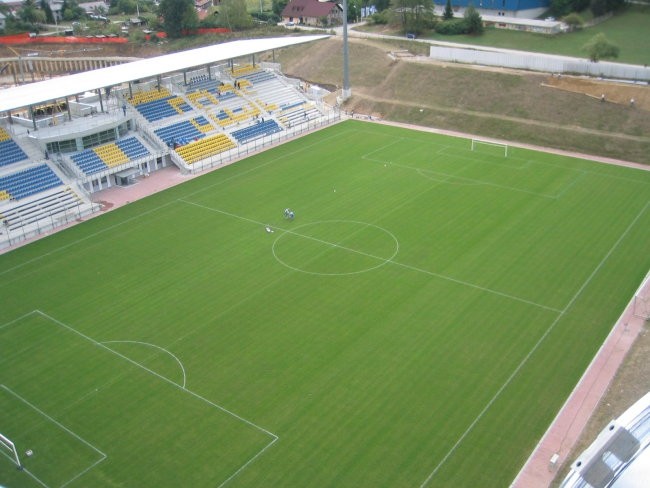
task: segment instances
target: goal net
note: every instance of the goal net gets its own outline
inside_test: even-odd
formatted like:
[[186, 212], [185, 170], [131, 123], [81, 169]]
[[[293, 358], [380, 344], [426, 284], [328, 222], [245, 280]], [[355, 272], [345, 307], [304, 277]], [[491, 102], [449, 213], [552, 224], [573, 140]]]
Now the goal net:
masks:
[[19, 469], [22, 466], [20, 462], [18, 452], [13, 442], [7, 437], [0, 433], [0, 448], [2, 448], [2, 452], [8, 457], [15, 462], [15, 463]]
[[507, 158], [508, 155], [509, 147], [507, 144], [490, 141], [483, 140], [479, 139], [471, 139], [471, 151], [481, 151], [488, 152], [491, 154], [497, 154], [502, 155]]
[[641, 318], [647, 321], [650, 320], [650, 274], [648, 274], [643, 281], [634, 295], [633, 304], [633, 313], [635, 317]]

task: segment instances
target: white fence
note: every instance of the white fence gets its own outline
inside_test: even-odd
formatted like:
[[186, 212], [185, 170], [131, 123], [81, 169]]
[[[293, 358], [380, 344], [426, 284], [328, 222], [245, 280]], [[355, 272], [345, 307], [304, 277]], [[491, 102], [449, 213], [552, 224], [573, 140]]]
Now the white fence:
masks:
[[477, 64], [487, 66], [494, 66], [552, 73], [558, 73], [579, 74], [599, 77], [647, 82], [650, 81], [650, 68], [646, 66], [633, 65], [603, 61], [593, 62], [585, 59], [500, 49], [480, 48], [482, 47], [467, 48], [432, 45], [430, 49], [430, 57], [437, 60], [469, 64]]

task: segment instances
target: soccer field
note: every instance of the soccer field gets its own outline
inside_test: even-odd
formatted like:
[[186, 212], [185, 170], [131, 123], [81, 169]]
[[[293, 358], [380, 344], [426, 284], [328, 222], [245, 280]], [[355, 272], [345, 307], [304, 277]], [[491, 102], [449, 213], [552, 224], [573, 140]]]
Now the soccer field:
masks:
[[[0, 485], [11, 487], [445, 487], [508, 486], [568, 396], [650, 267], [650, 172], [514, 148], [478, 144], [472, 152], [469, 140], [349, 120], [152, 196], [0, 256], [0, 432], [15, 443], [25, 470], [16, 470], [8, 450], [0, 450]], [[284, 208], [295, 211], [295, 220], [283, 219]]]

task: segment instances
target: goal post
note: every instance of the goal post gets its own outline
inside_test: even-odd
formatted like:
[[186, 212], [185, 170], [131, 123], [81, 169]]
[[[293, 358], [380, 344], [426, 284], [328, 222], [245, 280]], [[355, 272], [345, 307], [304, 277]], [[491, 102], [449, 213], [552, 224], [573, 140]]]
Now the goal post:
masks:
[[504, 143], [500, 143], [492, 141], [485, 140], [472, 138], [471, 141], [471, 151], [475, 151], [480, 149], [484, 146], [500, 148], [500, 150], [503, 150], [504, 157], [508, 156], [509, 149], [508, 145]]
[[650, 272], [644, 279], [634, 295], [633, 302], [633, 316], [649, 321], [650, 319]]
[[18, 470], [22, 468], [17, 450], [14, 443], [7, 437], [0, 432], [0, 446], [11, 454], [9, 456], [6, 452], [5, 454], [17, 464]]

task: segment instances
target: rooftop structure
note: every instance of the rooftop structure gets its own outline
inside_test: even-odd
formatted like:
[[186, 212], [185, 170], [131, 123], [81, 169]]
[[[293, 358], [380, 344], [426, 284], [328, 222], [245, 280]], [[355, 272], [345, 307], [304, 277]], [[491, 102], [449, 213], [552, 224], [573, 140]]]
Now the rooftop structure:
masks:
[[647, 487], [650, 479], [650, 391], [615, 420], [611, 421], [601, 432], [591, 446], [584, 451], [572, 465], [570, 473], [561, 484], [561, 488], [638, 488]]

